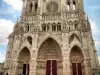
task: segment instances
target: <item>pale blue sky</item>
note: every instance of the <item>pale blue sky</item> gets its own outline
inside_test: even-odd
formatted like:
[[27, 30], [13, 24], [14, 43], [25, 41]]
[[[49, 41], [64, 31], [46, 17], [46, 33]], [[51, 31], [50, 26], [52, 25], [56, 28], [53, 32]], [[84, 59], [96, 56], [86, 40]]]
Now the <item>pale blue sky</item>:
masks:
[[[22, 4], [21, 0], [0, 0], [0, 62], [3, 62], [4, 60], [4, 58], [6, 53], [7, 47], [7, 38], [8, 34], [10, 34], [12, 32], [13, 26], [17, 19], [18, 18], [19, 18], [21, 11]], [[91, 24], [93, 36], [96, 46], [97, 54], [100, 61], [100, 24], [99, 26], [100, 22], [100, 0], [84, 0], [84, 5], [85, 11], [89, 18], [89, 20]]]

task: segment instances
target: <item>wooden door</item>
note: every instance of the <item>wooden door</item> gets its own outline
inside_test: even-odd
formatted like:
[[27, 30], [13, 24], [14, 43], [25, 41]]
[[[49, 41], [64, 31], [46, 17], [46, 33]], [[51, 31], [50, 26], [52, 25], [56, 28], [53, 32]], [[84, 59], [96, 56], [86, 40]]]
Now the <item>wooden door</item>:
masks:
[[72, 63], [72, 67], [73, 75], [77, 75], [76, 63]]
[[55, 60], [47, 60], [46, 67], [46, 75], [52, 75], [50, 74], [54, 75], [57, 75], [57, 61]]
[[46, 75], [50, 75], [51, 71], [51, 60], [47, 60], [46, 67]]
[[77, 63], [78, 75], [82, 75], [82, 70], [81, 63]]
[[82, 75], [82, 70], [81, 63], [72, 63], [72, 67], [73, 75]]
[[30, 67], [29, 69], [29, 63], [27, 66], [27, 75], [29, 75], [29, 71]]
[[57, 61], [56, 60], [52, 60], [52, 75], [57, 75]]

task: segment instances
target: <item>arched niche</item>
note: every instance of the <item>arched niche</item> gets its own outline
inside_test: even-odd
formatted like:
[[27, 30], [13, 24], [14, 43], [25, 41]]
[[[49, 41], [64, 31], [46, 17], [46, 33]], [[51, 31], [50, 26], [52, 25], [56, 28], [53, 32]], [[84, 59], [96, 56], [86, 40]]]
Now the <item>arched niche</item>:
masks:
[[17, 69], [17, 73], [23, 75], [21, 74], [25, 75], [29, 75], [29, 66], [30, 56], [30, 52], [28, 48], [26, 47], [24, 47], [20, 52], [18, 56], [18, 62]]
[[84, 58], [83, 54], [81, 50], [78, 46], [74, 46], [71, 50], [70, 55], [70, 63], [71, 61], [70, 65], [71, 63], [71, 68], [70, 69], [72, 74], [70, 75], [84, 75]]
[[[55, 68], [56, 72], [55, 70], [56, 74], [54, 75], [58, 74], [56, 75], [61, 75], [63, 71], [62, 70], [62, 53], [60, 45], [52, 38], [47, 38], [41, 45], [38, 51], [37, 58], [37, 74], [45, 75], [49, 74], [46, 72], [50, 72], [51, 75], [51, 72], [46, 70], [49, 70], [47, 68], [48, 66], [49, 65], [49, 67], [49, 69], [52, 68], [52, 72], [55, 67], [56, 69]], [[50, 65], [52, 62], [52, 65], [53, 65], [55, 66], [53, 66]], [[50, 64], [47, 64], [49, 63], [50, 63]], [[55, 65], [54, 64], [53, 63], [55, 63]], [[52, 73], [54, 73], [53, 71]]]
[[77, 35], [73, 33], [70, 37], [69, 39], [69, 43], [70, 45], [72, 41], [77, 41], [81, 43], [81, 41], [79, 37], [78, 35], [77, 37]]

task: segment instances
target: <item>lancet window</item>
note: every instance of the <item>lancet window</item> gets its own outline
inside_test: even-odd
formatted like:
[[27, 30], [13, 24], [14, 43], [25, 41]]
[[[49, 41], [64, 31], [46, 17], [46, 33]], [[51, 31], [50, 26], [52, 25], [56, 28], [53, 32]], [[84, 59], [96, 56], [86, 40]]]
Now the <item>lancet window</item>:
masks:
[[61, 31], [61, 23], [58, 23], [57, 26], [57, 31]]
[[32, 12], [33, 5], [34, 4], [30, 3], [30, 12]]
[[42, 26], [42, 31], [46, 31], [46, 25], [45, 22]]
[[68, 0], [67, 3], [67, 9], [70, 10], [70, 1]]
[[76, 31], [78, 29], [78, 25], [77, 21], [75, 21], [75, 24], [74, 27]]
[[54, 22], [52, 25], [52, 31], [56, 31], [56, 24]]
[[28, 23], [26, 26], [26, 32], [29, 32], [30, 29]]
[[35, 6], [35, 11], [37, 11], [38, 5], [36, 1]]
[[61, 31], [61, 23], [59, 22], [57, 23], [51, 23], [53, 24], [47, 23], [48, 24], [43, 23], [42, 25], [42, 29], [43, 33], [45, 31], [53, 30], [51, 31]]
[[72, 3], [71, 0], [67, 0], [67, 10], [73, 9], [71, 10], [76, 10], [76, 0], [72, 0]]
[[73, 10], [76, 10], [76, 4], [75, 0], [73, 0]]

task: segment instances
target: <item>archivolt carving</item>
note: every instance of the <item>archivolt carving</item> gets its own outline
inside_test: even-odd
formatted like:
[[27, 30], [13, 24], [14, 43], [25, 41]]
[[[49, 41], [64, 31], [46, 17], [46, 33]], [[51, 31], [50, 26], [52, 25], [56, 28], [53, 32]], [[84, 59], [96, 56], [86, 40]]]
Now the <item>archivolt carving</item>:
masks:
[[84, 60], [83, 55], [83, 54], [81, 50], [76, 46], [74, 46], [71, 50], [70, 54], [71, 62], [74, 63], [79, 63], [83, 62], [83, 58]]
[[38, 44], [39, 44], [38, 47], [39, 48], [42, 43], [48, 38], [52, 38], [57, 41], [57, 42], [59, 45], [60, 47], [62, 44], [62, 43], [60, 39], [58, 38], [51, 32], [49, 34], [49, 32], [43, 36], [45, 37], [41, 39]]
[[26, 41], [22, 43], [20, 47], [20, 50], [24, 48], [25, 47], [27, 47], [30, 51], [31, 46], [28, 41]]
[[69, 39], [69, 43], [70, 45], [73, 41], [73, 43], [76, 42], [80, 42], [81, 44], [81, 40], [76, 34], [72, 34]]
[[69, 50], [69, 54], [73, 48], [76, 47], [80, 50], [84, 58], [86, 56], [84, 51], [83, 50], [82, 46], [79, 44], [71, 44]]

